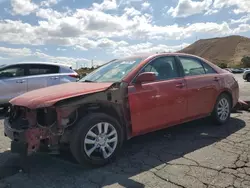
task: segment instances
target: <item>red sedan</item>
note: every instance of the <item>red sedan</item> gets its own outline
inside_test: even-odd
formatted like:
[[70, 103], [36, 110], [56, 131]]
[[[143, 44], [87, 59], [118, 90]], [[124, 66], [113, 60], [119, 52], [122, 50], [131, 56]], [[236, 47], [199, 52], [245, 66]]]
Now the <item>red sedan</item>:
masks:
[[5, 121], [5, 135], [12, 138], [11, 151], [30, 155], [34, 152], [39, 151], [42, 145], [47, 146], [50, 151], [59, 151], [61, 144], [68, 144], [73, 155], [79, 163], [88, 163], [96, 165], [102, 165], [108, 163], [114, 157], [124, 141], [132, 137], [211, 115], [216, 124], [225, 124], [230, 118], [231, 109], [236, 105], [239, 97], [239, 86], [231, 73], [220, 68], [204, 59], [190, 55], [178, 53], [163, 53], [146, 56], [137, 56], [114, 60], [97, 69], [76, 83], [69, 83], [40, 89], [26, 93], [11, 100], [11, 110]]

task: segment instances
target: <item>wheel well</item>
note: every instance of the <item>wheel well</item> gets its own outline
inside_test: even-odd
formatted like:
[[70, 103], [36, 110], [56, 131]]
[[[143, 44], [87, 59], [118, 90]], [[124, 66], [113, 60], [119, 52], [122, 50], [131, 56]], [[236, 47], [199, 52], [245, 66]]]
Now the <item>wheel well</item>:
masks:
[[79, 119], [78, 120], [83, 117], [90, 113], [104, 113], [116, 119], [119, 123], [122, 126], [125, 138], [127, 138], [127, 133], [125, 121], [124, 122], [123, 117], [120, 113], [119, 115], [119, 109], [116, 108], [119, 106], [115, 106], [112, 104], [92, 103], [90, 104], [86, 104], [78, 108], [79, 116], [78, 115]]
[[223, 94], [224, 94], [228, 95], [230, 99], [231, 105], [233, 105], [233, 101], [232, 94], [228, 91], [223, 91], [219, 96]]

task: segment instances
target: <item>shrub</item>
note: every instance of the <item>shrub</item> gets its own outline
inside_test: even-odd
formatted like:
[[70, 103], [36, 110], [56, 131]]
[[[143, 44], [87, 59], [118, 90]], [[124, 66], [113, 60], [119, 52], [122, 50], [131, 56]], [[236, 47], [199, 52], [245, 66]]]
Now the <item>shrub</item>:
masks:
[[245, 68], [250, 68], [250, 56], [244, 56], [241, 60], [241, 61], [243, 64]]
[[217, 65], [221, 68], [227, 68], [227, 64], [225, 63], [218, 63]]

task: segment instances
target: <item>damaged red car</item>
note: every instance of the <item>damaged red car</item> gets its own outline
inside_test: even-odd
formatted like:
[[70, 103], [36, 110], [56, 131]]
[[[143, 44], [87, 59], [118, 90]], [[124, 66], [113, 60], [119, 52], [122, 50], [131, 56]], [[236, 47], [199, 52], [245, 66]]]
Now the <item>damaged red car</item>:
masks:
[[11, 139], [11, 151], [17, 153], [28, 155], [40, 151], [45, 145], [50, 152], [58, 152], [62, 146], [68, 146], [76, 160], [81, 164], [85, 163], [97, 165], [103, 165], [109, 162], [116, 156], [124, 141], [136, 136], [182, 123], [209, 116], [213, 119], [216, 124], [225, 124], [230, 118], [231, 109], [236, 105], [239, 97], [239, 86], [231, 73], [222, 69], [202, 58], [191, 55], [179, 53], [159, 53], [159, 54], [135, 56], [114, 60], [97, 69], [76, 83], [69, 83], [40, 89], [26, 93], [15, 98], [10, 101], [11, 107], [8, 115], [5, 120], [4, 127], [5, 135]]

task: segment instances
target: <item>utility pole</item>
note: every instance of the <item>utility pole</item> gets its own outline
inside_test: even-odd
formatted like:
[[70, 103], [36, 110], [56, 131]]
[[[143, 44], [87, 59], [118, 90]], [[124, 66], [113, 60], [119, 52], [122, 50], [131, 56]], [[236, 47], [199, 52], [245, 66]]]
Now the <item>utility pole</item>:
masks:
[[93, 59], [91, 61], [91, 68], [92, 68], [94, 64]]

